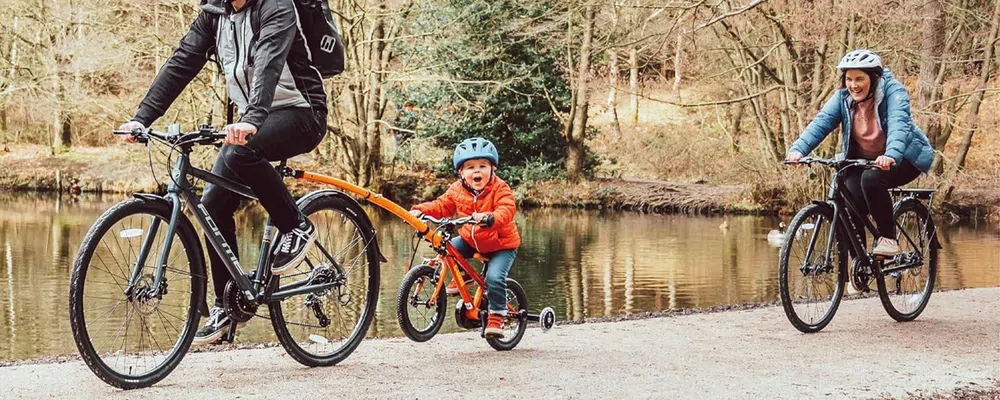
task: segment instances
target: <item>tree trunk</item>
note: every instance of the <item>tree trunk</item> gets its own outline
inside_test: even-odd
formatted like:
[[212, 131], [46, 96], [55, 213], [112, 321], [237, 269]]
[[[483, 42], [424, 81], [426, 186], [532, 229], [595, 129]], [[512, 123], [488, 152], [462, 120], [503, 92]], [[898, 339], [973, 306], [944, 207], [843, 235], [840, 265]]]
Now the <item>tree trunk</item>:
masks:
[[948, 93], [949, 100], [946, 108], [947, 110], [946, 117], [942, 124], [941, 129], [936, 141], [931, 143], [936, 150], [934, 160], [931, 167], [932, 173], [939, 176], [944, 172], [944, 164], [942, 155], [953, 131], [955, 126], [955, 117], [959, 109], [958, 102], [958, 86], [954, 86]]
[[675, 99], [680, 99], [680, 89], [682, 70], [681, 68], [683, 47], [683, 33], [678, 33], [675, 44], [674, 67], [674, 80], [672, 90]]
[[922, 36], [920, 74], [918, 88], [918, 108], [923, 111], [918, 117], [918, 126], [922, 127], [930, 140], [931, 144], [935, 144], [941, 121], [938, 111], [940, 107], [936, 105], [931, 106], [936, 100], [936, 94], [940, 92], [937, 86], [937, 80], [939, 69], [943, 68], [941, 62], [943, 55], [946, 29], [945, 24], [945, 8], [940, 0], [923, 0], [922, 17]]
[[609, 61], [608, 79], [609, 83], [609, 93], [607, 105], [609, 115], [612, 120], [612, 125], [614, 132], [615, 139], [620, 139], [622, 136], [620, 123], [617, 111], [617, 100], [618, 66], [618, 55], [616, 49], [608, 49]]
[[583, 176], [583, 169], [585, 156], [584, 143], [588, 117], [589, 95], [588, 83], [591, 58], [591, 49], [595, 15], [593, 2], [588, 2], [584, 9], [583, 37], [580, 49], [578, 68], [575, 111], [572, 121], [572, 128], [567, 136], [568, 151], [566, 161], [566, 167], [567, 179], [572, 182], [579, 181]]
[[978, 129], [979, 121], [979, 113], [985, 90], [990, 78], [992, 66], [994, 62], [995, 48], [1000, 28], [1000, 2], [997, 2], [993, 12], [991, 33], [985, 47], [985, 52], [979, 81], [972, 96], [968, 117], [967, 128], [958, 149], [954, 162], [951, 175], [945, 190], [945, 200], [949, 199], [954, 187], [951, 181], [955, 178], [955, 174], [964, 167], [965, 160], [972, 141], [973, 136]]
[[630, 48], [629, 57], [630, 77], [629, 81], [630, 93], [630, 111], [629, 118], [631, 126], [635, 127], [638, 126], [638, 118], [639, 114], [638, 103], [638, 81], [639, 77], [638, 60], [638, 49], [634, 46]]

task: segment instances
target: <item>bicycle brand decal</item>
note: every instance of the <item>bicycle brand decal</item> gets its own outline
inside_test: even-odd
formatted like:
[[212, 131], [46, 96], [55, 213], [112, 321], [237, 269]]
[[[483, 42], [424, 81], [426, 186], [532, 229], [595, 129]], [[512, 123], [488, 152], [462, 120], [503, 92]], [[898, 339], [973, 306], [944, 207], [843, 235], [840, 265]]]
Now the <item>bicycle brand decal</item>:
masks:
[[213, 234], [219, 241], [223, 249], [230, 260], [237, 268], [242, 269], [237, 257], [231, 249], [229, 245], [225, 240], [211, 216], [203, 204], [198, 204], [197, 206], [202, 212], [207, 223], [212, 230]]

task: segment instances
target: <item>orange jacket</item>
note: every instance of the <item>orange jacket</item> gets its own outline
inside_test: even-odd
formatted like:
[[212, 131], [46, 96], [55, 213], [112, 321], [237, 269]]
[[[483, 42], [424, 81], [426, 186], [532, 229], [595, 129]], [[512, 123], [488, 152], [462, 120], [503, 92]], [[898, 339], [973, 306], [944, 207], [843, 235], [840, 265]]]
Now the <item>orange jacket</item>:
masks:
[[469, 216], [474, 212], [491, 212], [494, 217], [494, 224], [490, 227], [471, 225], [464, 225], [459, 230], [460, 236], [480, 253], [489, 253], [502, 250], [519, 248], [520, 238], [514, 219], [516, 211], [515, 198], [511, 187], [498, 177], [494, 175], [491, 181], [477, 197], [458, 180], [450, 186], [446, 192], [435, 200], [413, 206], [412, 208], [435, 218], [440, 218], [456, 216], [461, 217]]

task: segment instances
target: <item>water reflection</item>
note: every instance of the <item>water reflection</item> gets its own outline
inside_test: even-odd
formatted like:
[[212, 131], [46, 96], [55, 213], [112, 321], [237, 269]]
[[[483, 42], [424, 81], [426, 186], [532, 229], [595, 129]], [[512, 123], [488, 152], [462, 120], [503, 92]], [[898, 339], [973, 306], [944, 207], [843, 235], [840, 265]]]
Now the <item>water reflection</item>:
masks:
[[[578, 319], [678, 308], [777, 300], [777, 249], [767, 244], [767, 233], [779, 225], [776, 218], [728, 217], [728, 230], [719, 230], [723, 218], [651, 215], [546, 209], [524, 211], [517, 215], [523, 243], [510, 275], [526, 288], [532, 312], [549, 305], [555, 308], [559, 319]], [[0, 359], [15, 359], [76, 352], [69, 326], [68, 311], [69, 277], [73, 258], [86, 231], [102, 211], [125, 196], [60, 198], [49, 195], [0, 195], [0, 270]], [[964, 225], [939, 229], [943, 247], [937, 283], [939, 289], [1000, 286], [1000, 229], [987, 226]], [[370, 337], [400, 336], [395, 318], [395, 294], [411, 256], [413, 231], [389, 214], [371, 212], [380, 243], [388, 262], [382, 265], [377, 314], [369, 332]], [[249, 207], [238, 213], [240, 259], [247, 268], [255, 267], [265, 214], [259, 207]], [[241, 341], [276, 341], [269, 321], [257, 318], [238, 334]], [[452, 298], [443, 332], [458, 330], [451, 312]], [[415, 259], [432, 255], [424, 244]], [[258, 313], [266, 316], [266, 306]]]

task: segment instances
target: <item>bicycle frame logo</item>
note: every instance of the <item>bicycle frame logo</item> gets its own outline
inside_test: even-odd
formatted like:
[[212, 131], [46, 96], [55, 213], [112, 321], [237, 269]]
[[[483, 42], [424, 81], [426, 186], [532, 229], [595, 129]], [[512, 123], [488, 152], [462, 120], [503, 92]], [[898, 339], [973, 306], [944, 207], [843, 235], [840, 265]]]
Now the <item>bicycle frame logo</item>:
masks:
[[203, 214], [208, 225], [212, 230], [213, 234], [216, 238], [224, 251], [231, 261], [237, 268], [242, 269], [237, 257], [231, 249], [229, 245], [225, 240], [213, 219], [203, 204], [196, 205]]

